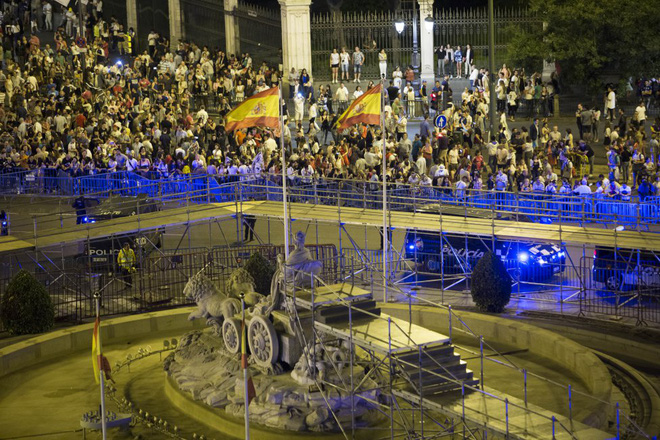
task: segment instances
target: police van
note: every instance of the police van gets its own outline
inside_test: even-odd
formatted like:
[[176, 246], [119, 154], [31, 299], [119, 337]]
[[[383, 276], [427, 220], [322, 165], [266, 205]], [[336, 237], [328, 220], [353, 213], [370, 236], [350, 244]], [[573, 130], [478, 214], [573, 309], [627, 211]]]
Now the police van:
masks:
[[96, 239], [83, 243], [83, 248], [78, 259], [79, 263], [83, 266], [91, 268], [95, 272], [114, 272], [118, 271], [117, 257], [124, 243], [128, 242], [136, 255], [138, 268], [141, 261], [155, 250], [162, 246], [162, 231], [158, 230], [147, 232], [133, 233], [118, 235]]
[[595, 247], [592, 271], [594, 281], [601, 284], [608, 290], [613, 292], [639, 290], [653, 294], [660, 295], [660, 255], [653, 252], [621, 248]]
[[[442, 235], [442, 244], [439, 232], [408, 231], [405, 240], [405, 255], [407, 260], [413, 263], [418, 272], [453, 274], [470, 274], [480, 258], [488, 251], [492, 251], [501, 258], [513, 280], [537, 282], [545, 280], [564, 271], [567, 253], [558, 246], [551, 244], [513, 241], [497, 239], [493, 241], [490, 236], [462, 235]], [[477, 218], [489, 218], [491, 214], [489, 210], [444, 208], [441, 215], [447, 215]], [[499, 220], [521, 220], [520, 217], [514, 219], [515, 214], [500, 214]], [[430, 208], [424, 208], [422, 212], [437, 212]]]
[[[117, 256], [124, 243], [128, 242], [136, 254], [138, 266], [142, 259], [161, 246], [163, 232], [160, 228], [152, 231], [129, 233], [94, 239], [84, 243], [78, 258], [80, 264], [91, 269], [96, 272], [117, 272]], [[82, 223], [95, 223], [118, 218], [159, 211], [163, 204], [158, 200], [150, 198], [143, 194], [137, 196], [125, 196], [113, 195], [104, 199], [84, 198], [85, 205], [92, 207], [84, 218]]]

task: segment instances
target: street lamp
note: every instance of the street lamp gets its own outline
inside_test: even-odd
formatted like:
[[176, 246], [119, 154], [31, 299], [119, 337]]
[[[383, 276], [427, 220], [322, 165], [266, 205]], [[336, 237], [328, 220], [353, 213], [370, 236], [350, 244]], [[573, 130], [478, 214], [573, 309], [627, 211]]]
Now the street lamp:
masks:
[[424, 22], [425, 30], [428, 32], [432, 32], [433, 30], [434, 24], [434, 20], [431, 16], [427, 16], [424, 20]]
[[405, 27], [405, 22], [401, 19], [400, 18], [396, 20], [394, 24], [395, 25], [395, 29], [399, 35], [400, 34], [403, 32], [403, 31]]

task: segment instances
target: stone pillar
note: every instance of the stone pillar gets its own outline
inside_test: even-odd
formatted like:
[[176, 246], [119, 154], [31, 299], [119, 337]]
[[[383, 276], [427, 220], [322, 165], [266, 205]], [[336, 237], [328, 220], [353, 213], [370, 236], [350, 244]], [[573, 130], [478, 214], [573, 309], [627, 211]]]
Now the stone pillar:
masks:
[[127, 25], [126, 30], [132, 28], [138, 35], [138, 21], [137, 2], [134, 0], [126, 0], [127, 21]]
[[420, 46], [421, 60], [421, 81], [427, 81], [428, 87], [432, 87], [435, 80], [434, 68], [433, 31], [426, 30], [425, 19], [429, 17], [433, 18], [433, 0], [418, 0], [420, 12], [419, 18], [420, 28], [420, 37], [421, 42]]
[[180, 0], [168, 0], [169, 23], [170, 33], [170, 47], [173, 51], [177, 48], [179, 41], [184, 38], [183, 19], [183, 15], [181, 9]]
[[283, 65], [283, 82], [288, 84], [288, 76], [292, 67], [299, 71], [304, 68], [312, 77], [311, 36], [310, 10], [311, 0], [279, 0], [281, 8], [282, 43]]
[[227, 55], [234, 54], [240, 57], [240, 31], [237, 17], [234, 14], [238, 4], [238, 0], [224, 0], [225, 39], [226, 46], [225, 51]]

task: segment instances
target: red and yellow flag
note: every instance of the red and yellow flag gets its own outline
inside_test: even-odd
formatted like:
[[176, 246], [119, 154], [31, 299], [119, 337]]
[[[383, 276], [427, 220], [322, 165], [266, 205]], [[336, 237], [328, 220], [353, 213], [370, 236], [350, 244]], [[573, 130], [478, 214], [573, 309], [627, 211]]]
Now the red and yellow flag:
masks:
[[361, 123], [372, 125], [376, 125], [380, 124], [382, 98], [381, 93], [382, 87], [379, 83], [377, 86], [373, 87], [357, 98], [339, 118], [336, 124], [338, 129], [344, 129], [356, 124]]
[[247, 350], [247, 327], [244, 319], [242, 320], [241, 343], [241, 366], [244, 370], [248, 370], [248, 387], [247, 394], [248, 404], [256, 395], [256, 390], [251, 376], [248, 369]]
[[225, 131], [234, 131], [239, 129], [260, 126], [260, 127], [279, 128], [279, 121], [280, 117], [279, 110], [279, 87], [273, 87], [248, 98], [226, 115]]
[[100, 319], [98, 316], [95, 321], [93, 332], [92, 349], [92, 361], [95, 381], [98, 385], [100, 382], [99, 376], [100, 370], [100, 365], [101, 353], [99, 341], [99, 333]]

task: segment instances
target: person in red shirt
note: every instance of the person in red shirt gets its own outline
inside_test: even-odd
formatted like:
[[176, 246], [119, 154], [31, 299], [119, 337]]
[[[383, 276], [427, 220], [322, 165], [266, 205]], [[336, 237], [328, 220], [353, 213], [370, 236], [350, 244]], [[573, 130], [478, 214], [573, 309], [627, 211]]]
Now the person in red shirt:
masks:
[[87, 120], [87, 118], [83, 112], [81, 112], [76, 116], [75, 121], [76, 127], [84, 128], [86, 124]]

